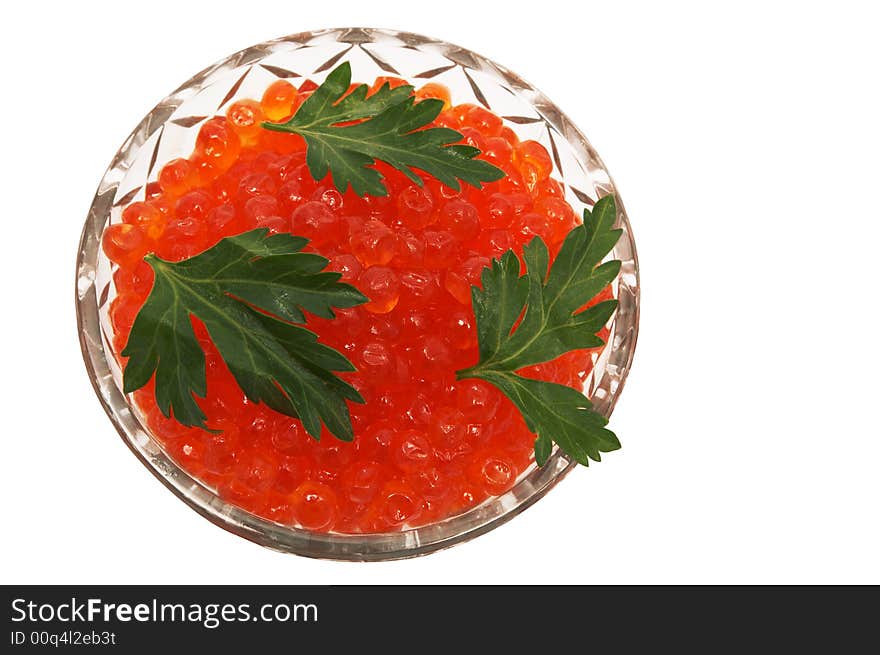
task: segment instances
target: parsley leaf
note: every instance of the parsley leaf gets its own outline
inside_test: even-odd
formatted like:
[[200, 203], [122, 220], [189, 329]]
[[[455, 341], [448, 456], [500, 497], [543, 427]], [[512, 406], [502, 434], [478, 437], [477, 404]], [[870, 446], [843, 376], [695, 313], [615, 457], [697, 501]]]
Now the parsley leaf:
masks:
[[337, 351], [317, 342], [317, 336], [303, 326], [304, 310], [325, 318], [333, 318], [333, 307], [348, 308], [368, 300], [352, 286], [339, 282], [340, 274], [324, 270], [329, 261], [316, 254], [301, 252], [308, 240], [288, 234], [267, 235], [265, 227], [220, 240], [215, 246], [193, 257], [173, 264], [150, 254], [145, 258], [155, 273], [154, 286], [136, 318], [122, 355], [129, 358], [124, 371], [123, 388], [127, 394], [147, 384], [155, 372], [155, 396], [161, 412], [185, 425], [205, 427], [206, 417], [192, 394], [204, 397], [206, 390], [205, 356], [192, 328], [191, 315], [200, 319], [240, 387], [251, 401], [261, 401], [277, 411], [300, 418], [306, 430], [318, 439], [322, 423], [341, 440], [352, 440], [353, 433], [346, 401], [364, 402], [359, 393], [332, 372], [354, 370], [352, 364]]
[[548, 273], [549, 254], [545, 244], [538, 236], [524, 247], [523, 254], [527, 271], [521, 275], [520, 262], [513, 251], [508, 251], [482, 272], [482, 288], [472, 287], [472, 296], [477, 326], [480, 360], [476, 366], [457, 372], [458, 378], [481, 378], [495, 385], [517, 406], [530, 430], [536, 434], [535, 450], [537, 463], [542, 466], [550, 456], [553, 441], [577, 462], [587, 465], [590, 459], [600, 461], [600, 452], [609, 452], [620, 447], [617, 437], [605, 427], [607, 420], [592, 409], [590, 401], [581, 393], [564, 385], [526, 378], [514, 372], [522, 368], [552, 360], [571, 350], [599, 347], [604, 343], [596, 334], [609, 319], [618, 305], [616, 300], [601, 302], [586, 309], [580, 310], [619, 274], [621, 261], [615, 260], [599, 264], [619, 239], [622, 230], [612, 229], [618, 214], [613, 196], [606, 196], [597, 202], [592, 213], [585, 209], [583, 223], [570, 231]]
[[261, 126], [270, 130], [294, 133], [303, 137], [307, 145], [307, 163], [312, 177], [319, 180], [331, 173], [334, 184], [340, 192], [345, 192], [349, 186], [359, 195], [387, 196], [381, 173], [371, 166], [379, 159], [399, 170], [420, 187], [424, 182], [414, 169], [424, 171], [453, 189], [460, 190], [459, 179], [480, 189], [481, 183], [501, 179], [506, 173], [485, 160], [474, 159], [481, 151], [471, 146], [456, 143], [462, 140], [462, 134], [449, 128], [423, 128], [434, 120], [442, 110], [443, 102], [437, 99], [426, 99], [417, 103], [412, 95], [413, 87], [406, 85], [391, 89], [387, 82], [374, 94], [367, 98], [368, 87], [362, 83], [348, 93], [351, 79], [350, 63], [345, 62], [332, 71], [323, 84], [316, 88], [295, 114], [285, 123], [264, 122]]

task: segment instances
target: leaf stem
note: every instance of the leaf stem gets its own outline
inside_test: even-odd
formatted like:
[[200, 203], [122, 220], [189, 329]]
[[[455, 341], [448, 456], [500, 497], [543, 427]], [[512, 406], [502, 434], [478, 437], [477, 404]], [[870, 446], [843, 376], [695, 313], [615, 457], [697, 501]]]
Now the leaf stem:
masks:
[[477, 378], [482, 377], [485, 367], [478, 365], [471, 367], [467, 368], [458, 370], [455, 372], [457, 380], [472, 378]]

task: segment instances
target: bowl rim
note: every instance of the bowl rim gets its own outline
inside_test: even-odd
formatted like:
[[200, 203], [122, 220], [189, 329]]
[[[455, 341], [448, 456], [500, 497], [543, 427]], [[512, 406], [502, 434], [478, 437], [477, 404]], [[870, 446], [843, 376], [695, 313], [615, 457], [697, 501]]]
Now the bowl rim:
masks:
[[[542, 119], [562, 134], [562, 128], [576, 135], [600, 169], [608, 176], [610, 192], [616, 196], [619, 223], [631, 255], [634, 283], [629, 286], [632, 293], [625, 357], [620, 361], [616, 382], [601, 412], [609, 417], [623, 389], [632, 364], [638, 337], [640, 302], [640, 287], [638, 257], [631, 225], [611, 175], [584, 135], [553, 102], [535, 87], [496, 62], [469, 49], [415, 33], [380, 28], [346, 27], [305, 31], [259, 43], [229, 55], [198, 72], [153, 107], [125, 139], [101, 179], [81, 233], [76, 266], [75, 304], [80, 346], [89, 379], [102, 406], [126, 446], [163, 485], [203, 517], [227, 531], [274, 550], [315, 558], [354, 561], [379, 561], [415, 557], [456, 545], [485, 533], [511, 520], [543, 497], [577, 465], [557, 447], [543, 468], [534, 467], [510, 490], [460, 514], [429, 524], [393, 532], [363, 534], [319, 533], [274, 523], [227, 503], [168, 457], [130, 409], [127, 399], [112, 380], [101, 334], [94, 263], [100, 254], [100, 235], [109, 217], [118, 184], [118, 166], [125, 153], [137, 151], [183, 101], [182, 93], [206, 87], [226, 66], [239, 67], [245, 60], [258, 61], [271, 52], [265, 49], [280, 43], [298, 43], [333, 34], [341, 44], [372, 43], [375, 36], [399, 38], [414, 44], [427, 44], [462, 52], [484, 67], [515, 80], [517, 85], [531, 93], [531, 104], [552, 109], [549, 113], [535, 107]], [[513, 494], [519, 488], [527, 494]], [[484, 510], [495, 504], [492, 513]]]

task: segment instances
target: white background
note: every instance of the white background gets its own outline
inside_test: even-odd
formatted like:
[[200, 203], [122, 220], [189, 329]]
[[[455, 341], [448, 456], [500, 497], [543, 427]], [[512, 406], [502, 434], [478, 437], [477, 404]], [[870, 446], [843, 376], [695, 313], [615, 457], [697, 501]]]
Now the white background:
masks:
[[[152, 2], [146, 3], [12, 3], [4, 9], [0, 38], [3, 62], [0, 130], [2, 330], [0, 492], [3, 527], [1, 583], [684, 583], [880, 582], [880, 430], [878, 426], [878, 188], [880, 148], [877, 21], [862, 3], [730, 3], [725, 10], [706, 3], [558, 2], [455, 2]], [[632, 375], [611, 422], [625, 447], [598, 465], [575, 471], [551, 494], [516, 520], [470, 543], [416, 560], [378, 564], [333, 563], [277, 554], [226, 533], [196, 515], [155, 480], [124, 446], [94, 397], [78, 349], [74, 310], [74, 262], [79, 233], [97, 183], [122, 140], [153, 104], [196, 71], [236, 50], [287, 33], [346, 24], [409, 29], [464, 45], [501, 62], [541, 88], [586, 132], [614, 176], [633, 223], [642, 267], [643, 296], [641, 334]]]

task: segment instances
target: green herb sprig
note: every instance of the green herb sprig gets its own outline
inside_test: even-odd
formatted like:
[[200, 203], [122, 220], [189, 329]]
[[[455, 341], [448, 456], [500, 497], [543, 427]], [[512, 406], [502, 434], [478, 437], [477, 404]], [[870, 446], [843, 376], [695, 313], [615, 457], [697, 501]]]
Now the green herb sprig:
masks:
[[206, 357], [195, 335], [190, 316], [198, 317], [247, 398], [264, 403], [283, 414], [299, 417], [308, 433], [318, 438], [322, 422], [338, 439], [352, 440], [353, 432], [346, 400], [365, 402], [355, 389], [335, 375], [333, 371], [352, 371], [354, 366], [336, 350], [318, 343], [316, 334], [297, 323], [305, 323], [304, 310], [325, 318], [334, 318], [333, 308], [348, 308], [368, 301], [355, 287], [339, 282], [341, 274], [324, 270], [329, 260], [316, 254], [301, 252], [308, 239], [285, 234], [267, 236], [265, 227], [220, 240], [215, 246], [193, 257], [173, 264], [151, 254], [145, 258], [156, 274], [152, 291], [136, 318], [122, 355], [129, 358], [124, 370], [124, 390], [127, 394], [146, 385], [155, 373], [155, 393], [159, 410], [187, 426], [206, 427], [206, 416], [193, 397], [206, 395]]
[[350, 63], [345, 62], [332, 71], [321, 85], [315, 89], [293, 116], [285, 123], [263, 122], [262, 126], [269, 130], [299, 134], [307, 144], [307, 162], [311, 175], [317, 180], [323, 179], [329, 171], [335, 186], [342, 193], [350, 187], [359, 195], [385, 196], [389, 192], [382, 182], [383, 175], [372, 166], [378, 159], [399, 170], [416, 184], [423, 185], [423, 180], [414, 168], [425, 172], [453, 189], [460, 189], [459, 179], [480, 189], [482, 183], [501, 179], [506, 173], [486, 161], [475, 158], [481, 151], [474, 147], [456, 143], [462, 140], [462, 134], [450, 128], [424, 128], [438, 116], [444, 103], [437, 99], [426, 99], [416, 102], [412, 94], [413, 86], [405, 85], [392, 89], [387, 82], [371, 96], [367, 97], [368, 87], [362, 83], [349, 92], [351, 77]]
[[536, 461], [542, 466], [550, 455], [554, 441], [577, 462], [588, 465], [590, 459], [600, 461], [600, 453], [618, 449], [620, 444], [615, 434], [606, 428], [607, 420], [592, 409], [590, 401], [580, 392], [564, 385], [527, 378], [515, 372], [521, 368], [549, 361], [571, 350], [599, 347], [605, 342], [595, 334], [607, 323], [617, 305], [617, 300], [604, 301], [586, 309], [580, 310], [619, 274], [621, 262], [614, 260], [599, 264], [619, 239], [622, 230], [613, 229], [617, 213], [613, 196], [606, 196], [597, 202], [593, 211], [584, 210], [584, 223], [569, 232], [548, 273], [549, 253], [542, 239], [537, 237], [524, 247], [523, 255], [527, 271], [521, 275], [520, 262], [513, 251], [507, 252], [482, 272], [482, 288], [472, 287], [472, 296], [477, 326], [480, 360], [476, 366], [456, 372], [459, 378], [480, 378], [493, 384], [509, 397], [521, 413], [529, 429], [537, 435], [535, 446]]

